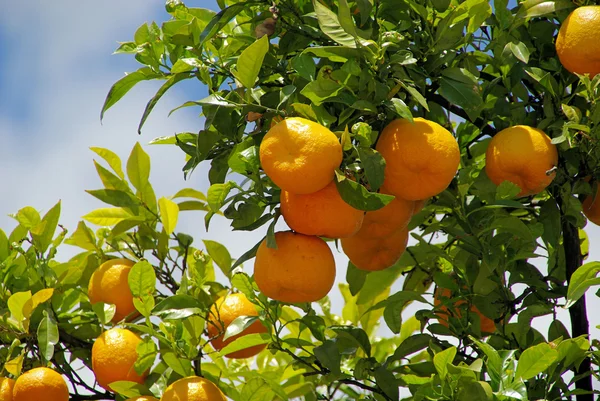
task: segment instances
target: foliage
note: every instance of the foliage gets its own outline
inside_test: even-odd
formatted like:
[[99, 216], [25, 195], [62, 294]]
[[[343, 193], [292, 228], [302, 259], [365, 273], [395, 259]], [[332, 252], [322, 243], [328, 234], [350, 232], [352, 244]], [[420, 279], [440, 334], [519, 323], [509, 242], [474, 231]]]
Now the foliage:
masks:
[[[134, 147], [123, 170], [121, 159], [108, 149], [91, 148], [103, 161], [94, 163], [104, 188], [87, 191], [108, 206], [87, 213], [72, 234], [59, 224], [60, 202], [42, 217], [32, 206], [13, 214], [18, 226], [7, 234], [0, 230], [0, 359], [3, 375], [16, 376], [33, 366], [51, 364], [75, 385], [74, 400], [112, 398], [76, 369], [75, 360], [89, 368], [91, 342], [110, 324], [114, 307], [90, 304], [85, 290], [92, 271], [111, 255], [136, 260], [130, 285], [141, 319], [120, 324], [143, 335], [136, 371], [152, 370], [144, 386], [120, 381], [110, 387], [122, 398], [145, 394], [158, 396], [176, 379], [195, 374], [211, 379], [233, 400], [316, 399], [427, 400], [564, 399], [589, 393], [583, 382], [598, 375], [598, 339], [588, 339], [586, 314], [573, 314], [571, 331], [555, 318], [545, 334], [530, 326], [536, 316], [555, 315], [561, 306], [581, 311], [581, 297], [598, 282], [598, 261], [579, 266], [588, 253], [580, 197], [591, 194], [595, 185], [585, 178], [600, 178], [600, 77], [575, 76], [562, 68], [556, 56], [553, 39], [561, 22], [576, 5], [566, 0], [521, 2], [512, 10], [504, 0], [378, 0], [218, 1], [221, 12], [189, 7], [178, 0], [168, 0], [165, 7], [171, 18], [162, 24], [144, 24], [115, 52], [131, 54], [144, 66], [117, 81], [108, 93], [102, 115], [140, 81], [159, 80], [164, 82], [142, 113], [139, 131], [156, 104], [171, 87], [186, 80], [198, 80], [208, 88], [209, 96], [175, 108], [199, 107], [201, 129], [152, 140], [151, 144], [175, 145], [185, 153], [184, 176], [189, 176], [200, 163], [210, 163], [209, 186], [204, 193], [192, 187], [158, 199], [149, 181], [150, 159], [139, 144]], [[460, 172], [447, 190], [432, 199], [411, 221], [413, 243], [395, 266], [379, 272], [366, 273], [348, 265], [345, 282], [338, 287], [346, 301], [340, 316], [332, 313], [328, 297], [314, 304], [289, 305], [270, 300], [257, 290], [248, 265], [259, 244], [235, 260], [224, 246], [208, 239], [202, 243], [176, 229], [180, 212], [202, 211], [207, 229], [214, 214], [224, 214], [234, 230], [253, 231], [268, 224], [267, 237], [272, 244], [280, 192], [262, 172], [258, 155], [261, 140], [276, 117], [301, 116], [329, 127], [341, 140], [345, 155], [336, 182], [344, 201], [362, 210], [376, 210], [392, 199], [377, 193], [386, 166], [374, 147], [379, 131], [394, 118], [426, 117], [455, 133], [461, 152]], [[559, 163], [553, 183], [540, 195], [517, 199], [518, 188], [508, 182], [495, 186], [485, 174], [485, 149], [493, 133], [518, 123], [542, 128], [559, 148]], [[241, 337], [217, 353], [206, 336], [205, 317], [212, 303], [228, 291], [241, 291], [260, 309], [259, 317], [271, 332]], [[450, 318], [449, 328], [438, 324], [430, 296], [433, 284], [459, 292], [467, 312], [472, 303], [498, 326], [493, 336], [481, 337], [474, 313]], [[253, 360], [229, 360], [222, 356], [261, 343], [269, 346]], [[56, 250], [63, 244], [79, 247], [83, 251], [64, 263], [56, 259]], [[415, 316], [403, 321], [401, 313], [412, 302], [421, 305]], [[237, 335], [247, 326], [242, 318], [227, 335]], [[379, 324], [384, 322], [394, 335], [382, 339]], [[391, 287], [397, 281], [402, 289], [393, 293]]]

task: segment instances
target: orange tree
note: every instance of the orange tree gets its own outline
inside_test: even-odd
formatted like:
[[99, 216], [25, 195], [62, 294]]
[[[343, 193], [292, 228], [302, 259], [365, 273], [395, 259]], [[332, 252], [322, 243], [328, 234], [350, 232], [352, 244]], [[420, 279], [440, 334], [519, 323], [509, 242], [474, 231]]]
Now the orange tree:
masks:
[[[72, 233], [59, 224], [60, 202], [43, 216], [28, 206], [13, 215], [18, 224], [11, 232], [0, 231], [0, 400], [72, 399], [257, 400], [409, 399], [426, 400], [593, 399], [593, 384], [598, 378], [598, 339], [591, 338], [584, 294], [598, 282], [599, 262], [587, 261], [586, 217], [599, 222], [596, 204], [600, 129], [600, 7], [585, 2], [527, 0], [510, 6], [506, 0], [273, 0], [217, 0], [220, 12], [186, 6], [179, 0], [168, 0], [166, 22], [143, 24], [116, 52], [131, 54], [144, 66], [116, 82], [107, 95], [102, 115], [141, 80], [165, 81], [143, 111], [139, 131], [157, 102], [173, 85], [195, 79], [207, 86], [210, 96], [181, 105], [199, 108], [198, 131], [154, 139], [150, 143], [177, 146], [185, 155], [184, 176], [203, 163], [209, 164], [208, 188], [185, 188], [171, 196], [156, 196], [149, 181], [150, 159], [137, 144], [123, 167], [119, 156], [107, 149], [91, 148], [103, 161], [94, 163], [104, 188], [88, 192], [108, 205], [87, 214]], [[202, 211], [207, 229], [216, 213], [228, 218], [233, 230], [256, 231], [256, 246], [235, 258], [219, 242], [197, 240], [177, 229], [178, 214]], [[555, 320], [542, 332], [530, 324], [539, 316], [556, 316], [559, 308], [569, 308], [570, 322]], [[67, 261], [56, 260], [56, 250], [65, 243], [83, 250]], [[352, 261], [346, 266], [335, 266], [332, 250], [342, 249]], [[345, 304], [333, 310], [326, 294], [340, 290]], [[345, 269], [346, 282], [332, 289], [335, 270]], [[275, 223], [284, 217], [293, 231], [276, 233]], [[402, 319], [408, 304], [418, 312]]]

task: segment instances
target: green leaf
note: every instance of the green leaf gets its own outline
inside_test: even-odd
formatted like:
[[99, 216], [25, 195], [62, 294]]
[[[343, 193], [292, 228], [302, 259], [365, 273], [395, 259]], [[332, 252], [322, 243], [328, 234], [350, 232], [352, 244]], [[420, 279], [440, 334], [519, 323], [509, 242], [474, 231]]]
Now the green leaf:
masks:
[[359, 49], [339, 46], [317, 46], [313, 47], [309, 47], [302, 52], [302, 55], [306, 55], [311, 52], [315, 57], [320, 58], [326, 58], [334, 62], [345, 62], [351, 59], [355, 59], [360, 58], [361, 54]]
[[83, 216], [83, 218], [93, 224], [104, 226], [113, 226], [122, 221], [126, 219], [131, 219], [136, 217], [131, 215], [127, 211], [121, 208], [101, 208], [93, 211]]
[[585, 293], [591, 286], [600, 284], [600, 278], [597, 278], [598, 272], [600, 272], [600, 262], [589, 262], [579, 267], [573, 274], [569, 283], [567, 294], [567, 303], [564, 307], [568, 308], [575, 304]]
[[155, 361], [157, 353], [157, 348], [151, 337], [146, 337], [136, 346], [136, 350], [138, 357], [134, 365], [134, 368], [137, 374], [141, 375], [149, 370], [153, 365]]
[[110, 304], [101, 302], [97, 302], [92, 305], [92, 309], [102, 324], [109, 324], [113, 318], [116, 312], [116, 307], [114, 304]]
[[197, 58], [192, 57], [190, 58], [182, 58], [177, 60], [171, 69], [171, 74], [176, 74], [190, 71], [196, 68], [200, 68], [205, 65]]
[[31, 230], [33, 241], [37, 249], [43, 253], [47, 250], [51, 243], [55, 232], [57, 228], [61, 211], [61, 202], [59, 201], [56, 205], [51, 208], [44, 216], [39, 224]]
[[377, 210], [383, 207], [393, 200], [395, 196], [381, 194], [374, 192], [370, 192], [363, 186], [336, 173], [337, 177], [336, 182], [336, 186], [343, 200], [351, 206], [358, 210], [371, 211]]
[[138, 126], [138, 133], [141, 134], [141, 130], [146, 120], [152, 111], [156, 104], [160, 99], [172, 86], [181, 81], [186, 79], [190, 79], [192, 75], [185, 73], [177, 73], [170, 76], [167, 80], [159, 89], [153, 97], [147, 103]]
[[358, 146], [357, 149], [362, 166], [372, 191], [375, 191], [379, 189], [383, 183], [384, 179], [384, 174], [386, 163], [384, 159], [379, 152], [369, 147]]
[[429, 107], [425, 98], [418, 90], [400, 81], [401, 86], [411, 95], [413, 99], [419, 103], [422, 107], [429, 111]]
[[470, 381], [460, 387], [457, 396], [457, 400], [482, 401], [489, 401], [494, 399], [492, 387], [491, 388], [490, 384], [484, 381]]
[[440, 94], [450, 102], [462, 107], [471, 116], [473, 120], [477, 117], [478, 113], [477, 109], [481, 106], [483, 102], [479, 88], [479, 83], [476, 77], [467, 70], [462, 68], [450, 68], [443, 71], [440, 80]]
[[427, 334], [416, 334], [407, 338], [398, 346], [393, 355], [390, 359], [393, 361], [399, 360], [405, 357], [421, 350], [428, 347], [432, 337]]
[[127, 175], [133, 186], [140, 191], [143, 191], [149, 183], [150, 169], [150, 159], [147, 153], [143, 149], [137, 141], [127, 161]]
[[45, 361], [49, 361], [53, 358], [54, 352], [54, 346], [58, 343], [59, 337], [59, 332], [57, 323], [52, 315], [45, 313], [45, 315], [40, 322], [37, 331], [37, 340], [40, 352]]
[[526, 64], [528, 63], [530, 54], [528, 47], [522, 42], [518, 41], [520, 42], [511, 42], [506, 45], [515, 57], [519, 60]]
[[343, 88], [341, 84], [336, 81], [329, 79], [319, 77], [315, 80], [310, 82], [301, 90], [301, 94], [305, 96], [311, 100], [313, 104], [317, 106], [322, 104], [326, 100], [336, 96]]
[[292, 66], [297, 73], [303, 78], [310, 82], [316, 79], [316, 68], [315, 63], [313, 59], [309, 54], [302, 53], [291, 59]]
[[172, 370], [178, 374], [183, 377], [187, 377], [193, 375], [193, 370], [192, 365], [190, 360], [182, 358], [173, 352], [166, 352], [162, 354], [162, 359]]
[[126, 398], [132, 398], [141, 396], [146, 395], [153, 396], [153, 395], [148, 388], [141, 384], [129, 381], [117, 381], [109, 384], [110, 389]]
[[558, 351], [550, 347], [550, 345], [546, 343], [541, 343], [523, 351], [519, 359], [516, 372], [516, 378], [520, 378], [524, 380], [528, 380], [545, 371], [558, 357]]
[[209, 187], [207, 194], [207, 201], [210, 208], [212, 212], [217, 213], [224, 204], [227, 196], [233, 187], [230, 181], [222, 184], [220, 183], [214, 184]]
[[154, 300], [154, 294], [156, 286], [156, 275], [153, 267], [148, 261], [140, 261], [133, 266], [130, 271], [128, 277], [128, 283], [134, 298], [133, 301], [135, 307], [142, 315], [146, 317], [150, 316], [155, 305]]
[[249, 327], [258, 320], [258, 316], [238, 316], [228, 325], [226, 329], [223, 337], [223, 341], [225, 341], [231, 337], [235, 336], [241, 333]]
[[338, 9], [338, 15], [339, 23], [343, 30], [355, 38], [358, 37], [355, 24], [347, 0], [339, 0]]
[[513, 199], [517, 197], [521, 190], [519, 186], [509, 181], [504, 181], [496, 188], [496, 200], [504, 200]]
[[339, 338], [344, 338], [350, 340], [357, 345], [364, 351], [367, 356], [371, 357], [371, 344], [368, 336], [366, 332], [361, 328], [350, 326], [332, 326], [328, 328], [336, 332]]
[[175, 229], [178, 220], [179, 208], [177, 204], [168, 198], [163, 197], [158, 200], [158, 204], [159, 208], [161, 221], [165, 230], [168, 235], [172, 234]]
[[31, 291], [27, 291], [23, 292], [18, 292], [14, 293], [8, 298], [7, 305], [12, 316], [14, 320], [18, 322], [22, 321], [25, 317], [23, 311], [24, 306], [32, 297]]
[[244, 294], [247, 298], [251, 299], [255, 299], [256, 297], [252, 283], [250, 277], [246, 273], [240, 272], [242, 273], [235, 273], [231, 279], [231, 283], [232, 287], [237, 289]]
[[375, 371], [373, 375], [375, 379], [377, 386], [382, 389], [385, 394], [391, 399], [397, 401], [399, 398], [399, 382], [396, 378], [393, 373], [384, 366], [379, 366]]
[[94, 160], [94, 165], [101, 180], [106, 189], [111, 189], [118, 190], [129, 193], [131, 192], [129, 186], [125, 180], [116, 175], [112, 173], [107, 169], [102, 166], [95, 161]]
[[223, 356], [237, 351], [255, 346], [264, 344], [268, 344], [271, 340], [270, 334], [266, 333], [262, 333], [258, 334], [256, 333], [242, 336], [226, 346], [219, 353], [219, 355]]
[[360, 291], [364, 284], [367, 277], [368, 272], [357, 268], [349, 260], [346, 273], [346, 280], [349, 285], [349, 289], [352, 296], [356, 295]]
[[446, 349], [434, 355], [433, 360], [434, 365], [442, 381], [446, 376], [448, 372], [448, 364], [452, 364], [453, 361], [456, 355], [457, 351], [456, 347], [452, 346], [452, 347]]
[[203, 305], [195, 298], [189, 295], [181, 294], [176, 294], [178, 295], [171, 296], [163, 300], [156, 305], [152, 313], [160, 317], [165, 320], [171, 320], [184, 319], [193, 315], [203, 315], [205, 314]]
[[257, 251], [264, 239], [262, 239], [254, 245], [251, 249], [246, 252], [239, 258], [235, 261], [232, 267], [232, 269], [240, 265], [246, 261], [255, 257]]
[[157, 73], [147, 66], [125, 76], [115, 83], [110, 89], [107, 95], [101, 111], [100, 119], [102, 120], [105, 112], [116, 103], [131, 89], [138, 83], [144, 80], [148, 80], [161, 78], [162, 74]]
[[322, 32], [336, 42], [344, 46], [352, 48], [356, 48], [356, 42], [355, 38], [343, 29], [335, 13], [334, 13], [324, 5], [317, 0], [313, 0], [313, 5], [317, 16], [318, 22]]
[[326, 340], [321, 346], [315, 347], [313, 351], [315, 356], [323, 366], [330, 370], [333, 374], [340, 374], [341, 372], [340, 368], [341, 360], [341, 356], [336, 343], [331, 340]]
[[104, 159], [117, 175], [122, 179], [124, 179], [124, 174], [122, 168], [122, 164], [120, 159], [118, 155], [110, 150], [104, 148], [96, 147], [90, 147], [90, 149]]
[[110, 189], [104, 189], [100, 190], [86, 190], [87, 193], [91, 195], [105, 203], [118, 207], [129, 208], [135, 211], [139, 208], [140, 203], [138, 199], [133, 196], [130, 192], [125, 192], [120, 190]]
[[502, 379], [504, 373], [502, 367], [502, 361], [498, 352], [490, 345], [471, 336], [468, 337], [477, 345], [477, 347], [483, 351], [487, 358], [485, 362], [488, 374], [489, 374], [492, 381], [492, 383], [500, 383]]
[[26, 206], [18, 211], [15, 215], [10, 215], [16, 220], [25, 228], [29, 230], [41, 223], [41, 218], [37, 210], [30, 206]]
[[191, 188], [185, 188], [183, 189], [178, 191], [173, 197], [173, 199], [186, 197], [189, 198], [193, 198], [205, 201], [207, 200], [206, 195], [199, 191]]
[[516, 15], [517, 18], [529, 18], [542, 16], [554, 13], [561, 10], [573, 8], [574, 6], [573, 2], [569, 0], [555, 0], [551, 1], [545, 0], [526, 0], [519, 4], [519, 9]]
[[255, 82], [262, 66], [264, 58], [269, 49], [269, 39], [267, 34], [258, 39], [245, 49], [240, 55], [237, 62], [236, 70], [232, 71], [235, 77], [245, 88], [250, 88], [254, 87]]
[[409, 107], [400, 99], [396, 98], [391, 98], [390, 101], [392, 110], [401, 118], [403, 118], [413, 122], [413, 116], [411, 111]]
[[0, 263], [7, 259], [8, 258], [10, 251], [10, 244], [7, 237], [5, 232], [4, 231], [0, 229]]
[[200, 35], [199, 40], [199, 46], [203, 46], [206, 41], [210, 39], [222, 29], [226, 25], [238, 14], [247, 8], [247, 2], [241, 3], [235, 4], [222, 10], [214, 16], [206, 26]]
[[205, 246], [207, 251], [210, 256], [225, 275], [225, 276], [229, 276], [232, 265], [232, 259], [229, 252], [225, 246], [217, 242], [209, 240], [202, 240]]

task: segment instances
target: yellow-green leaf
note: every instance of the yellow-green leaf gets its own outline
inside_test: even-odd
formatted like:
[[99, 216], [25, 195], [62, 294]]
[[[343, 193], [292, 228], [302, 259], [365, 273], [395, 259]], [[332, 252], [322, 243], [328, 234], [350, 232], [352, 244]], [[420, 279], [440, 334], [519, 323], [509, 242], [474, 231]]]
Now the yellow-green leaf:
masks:
[[166, 233], [170, 235], [175, 229], [178, 220], [179, 208], [177, 204], [171, 200], [164, 197], [161, 197], [158, 202], [161, 220]]

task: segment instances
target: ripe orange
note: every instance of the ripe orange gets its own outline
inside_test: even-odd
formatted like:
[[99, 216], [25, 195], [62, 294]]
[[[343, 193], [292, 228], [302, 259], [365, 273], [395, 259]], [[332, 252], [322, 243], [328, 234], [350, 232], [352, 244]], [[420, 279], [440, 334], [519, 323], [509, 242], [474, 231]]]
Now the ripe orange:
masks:
[[112, 259], [101, 264], [95, 272], [91, 276], [88, 288], [88, 295], [91, 303], [103, 302], [116, 305], [116, 311], [112, 321], [116, 322], [120, 321], [132, 313], [134, 317], [139, 315], [133, 304], [133, 297], [128, 282], [128, 275], [135, 262], [127, 259]]
[[163, 401], [227, 401], [224, 395], [216, 385], [207, 379], [200, 377], [193, 376], [180, 379], [168, 386], [160, 400]]
[[140, 396], [138, 397], [130, 398], [124, 401], [160, 401], [156, 398], [151, 396]]
[[267, 248], [266, 239], [262, 242], [257, 251], [254, 268], [254, 278], [261, 292], [272, 299], [289, 303], [299, 303], [316, 301], [326, 296], [333, 286], [335, 277], [335, 263], [333, 255], [327, 243], [318, 237], [285, 231], [275, 233], [277, 249]]
[[406, 248], [408, 241], [408, 229], [405, 227], [396, 231], [385, 237], [374, 237], [364, 236], [359, 233], [353, 237], [345, 238], [341, 240], [342, 249], [352, 263], [359, 269], [369, 271], [376, 271], [385, 269], [394, 265], [400, 259]]
[[333, 180], [335, 169], [340, 166], [342, 159], [342, 147], [336, 135], [324, 126], [306, 119], [293, 117], [285, 119], [272, 127], [263, 138], [260, 147], [260, 159], [262, 167], [271, 180], [282, 189], [295, 194], [307, 194], [319, 191]]
[[[363, 238], [377, 238], [390, 236], [395, 232], [405, 228], [408, 224], [414, 212], [415, 202], [396, 197], [392, 201], [382, 208], [377, 210], [366, 213], [362, 226], [357, 235]], [[389, 191], [382, 187], [380, 193], [389, 194]]]
[[44, 367], [37, 367], [26, 372], [18, 377], [14, 385], [12, 397], [13, 401], [69, 401], [69, 390], [66, 382], [62, 376], [54, 370]]
[[15, 382], [13, 379], [4, 377], [0, 377], [0, 401], [12, 401], [13, 399], [13, 389]]
[[[450, 313], [447, 306], [443, 305], [442, 298], [450, 299], [454, 296], [451, 290], [444, 288], [438, 287], [435, 292], [434, 297], [434, 306], [440, 310], [437, 314], [439, 323], [449, 328], [449, 324], [448, 320], [450, 316], [461, 318], [465, 306], [460, 306], [468, 303], [463, 300], [456, 301]], [[480, 331], [483, 333], [495, 333], [495, 324], [493, 320], [483, 315], [475, 305], [471, 305], [469, 311], [478, 315], [480, 322]]]
[[423, 200], [415, 201], [414, 206], [413, 215], [419, 212], [424, 208], [427, 203], [429, 199], [425, 199]]
[[562, 65], [569, 71], [573, 73], [584, 74], [588, 73], [592, 79], [596, 74], [600, 73], [600, 6], [585, 6], [579, 7], [572, 11], [569, 15], [563, 22], [560, 28], [556, 41], [556, 51]]
[[521, 190], [518, 197], [538, 194], [548, 186], [556, 175], [553, 171], [550, 175], [546, 173], [558, 164], [558, 155], [556, 146], [551, 143], [551, 139], [541, 130], [529, 126], [517, 125], [503, 130], [496, 134], [490, 142], [486, 152], [486, 174], [497, 186], [504, 181], [509, 181], [519, 186]]
[[[227, 340], [223, 341], [224, 333], [228, 326], [237, 318], [241, 316], [258, 316], [258, 312], [255, 305], [250, 302], [244, 294], [240, 293], [225, 295], [219, 299], [211, 306], [207, 321], [208, 336], [212, 338], [211, 343], [216, 350], [220, 350], [235, 340], [245, 335], [257, 333], [266, 333], [267, 329], [261, 322], [257, 320], [239, 334], [228, 338]], [[226, 355], [229, 358], [248, 358], [257, 354], [265, 348], [267, 344], [263, 344], [237, 351]]]
[[109, 384], [118, 381], [130, 381], [142, 384], [146, 378], [148, 371], [139, 376], [134, 369], [134, 365], [138, 357], [136, 348], [142, 340], [138, 335], [126, 329], [117, 328], [113, 328], [102, 333], [95, 341], [92, 348], [92, 368], [96, 377], [97, 382], [105, 389], [110, 390]]
[[365, 212], [353, 208], [342, 199], [337, 189], [335, 182], [331, 181], [326, 187], [312, 194], [295, 194], [285, 191], [281, 191], [281, 212], [286, 222], [291, 229], [302, 234], [324, 236], [330, 238], [341, 238], [353, 235], [361, 228]]
[[587, 219], [596, 225], [600, 225], [600, 194], [597, 188], [596, 193], [586, 196], [582, 204], [583, 212]]
[[384, 186], [394, 195], [407, 200], [420, 200], [439, 194], [447, 188], [455, 175], [460, 161], [460, 152], [457, 142], [450, 132], [437, 123], [421, 118], [414, 118], [414, 124], [405, 119], [398, 119], [393, 121], [384, 128], [377, 143], [376, 148], [386, 161]]

